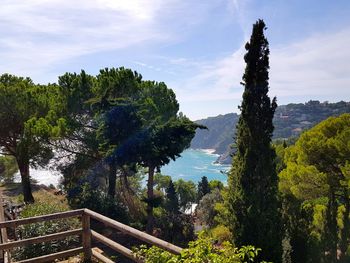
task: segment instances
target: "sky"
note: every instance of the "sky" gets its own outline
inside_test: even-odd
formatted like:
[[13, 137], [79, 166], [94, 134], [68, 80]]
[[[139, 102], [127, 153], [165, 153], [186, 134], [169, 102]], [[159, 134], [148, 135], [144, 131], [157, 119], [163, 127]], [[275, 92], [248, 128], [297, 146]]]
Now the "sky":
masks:
[[82, 69], [95, 76], [102, 68], [123, 66], [140, 72], [145, 80], [164, 81], [167, 86], [175, 91], [182, 112], [193, 120], [238, 111], [243, 90], [240, 84], [245, 65], [243, 59], [245, 51], [244, 46], [249, 39], [253, 23], [258, 19], [264, 19], [267, 26], [266, 35], [270, 44], [270, 88], [269, 95], [277, 97], [278, 104], [297, 103], [315, 100], [334, 102], [342, 100], [350, 101], [350, 0], [344, 0], [181, 0], [25, 0], [0, 0], [0, 74], [7, 73], [30, 77], [37, 83], [57, 82], [58, 77], [66, 72], [78, 72]]

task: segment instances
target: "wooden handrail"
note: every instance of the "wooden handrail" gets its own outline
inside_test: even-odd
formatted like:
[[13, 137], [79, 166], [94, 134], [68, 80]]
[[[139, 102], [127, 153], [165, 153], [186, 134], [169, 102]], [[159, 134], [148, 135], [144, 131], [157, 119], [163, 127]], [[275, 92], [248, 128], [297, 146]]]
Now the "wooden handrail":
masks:
[[76, 229], [74, 230], [70, 230], [52, 234], [47, 235], [43, 236], [35, 237], [6, 243], [0, 244], [0, 250], [4, 250], [11, 249], [16, 247], [20, 247], [32, 244], [50, 241], [52, 240], [56, 240], [63, 239], [69, 236], [74, 236], [81, 235], [82, 233], [82, 229]]
[[[0, 222], [3, 221], [5, 221], [5, 214], [6, 210], [5, 210], [3, 205], [4, 205], [3, 201], [4, 201], [1, 189], [0, 192]], [[7, 231], [5, 227], [4, 229], [0, 229], [1, 237], [1, 243], [7, 243], [8, 241]], [[1, 251], [0, 249], [1, 257], [3, 259], [4, 263], [8, 263], [9, 261], [10, 256], [10, 252], [8, 251]]]
[[4, 222], [0, 222], [0, 228], [12, 227], [16, 227], [20, 225], [35, 223], [42, 222], [50, 220], [54, 220], [72, 217], [81, 216], [83, 215], [84, 211], [84, 209], [77, 209], [79, 210], [74, 210], [57, 213], [46, 215], [39, 216], [26, 218], [8, 221]]
[[102, 261], [104, 263], [113, 263], [115, 262], [111, 260], [105, 256], [100, 253], [96, 252], [97, 251], [92, 250], [92, 255], [97, 259], [100, 261]]
[[38, 263], [54, 261], [55, 259], [64, 258], [71, 256], [75, 256], [82, 252], [83, 252], [83, 247], [80, 247], [76, 248], [68, 250], [61, 252], [51, 254], [33, 258], [28, 259], [16, 262], [17, 263]]
[[81, 252], [85, 253], [83, 258], [87, 261], [91, 260], [91, 255], [106, 263], [111, 263], [112, 261], [105, 256], [91, 249], [91, 238], [92, 238], [106, 245], [116, 251], [138, 263], [144, 262], [143, 259], [138, 258], [130, 249], [90, 229], [90, 220], [91, 218], [100, 222], [107, 226], [114, 228], [126, 234], [175, 254], [181, 254], [182, 248], [138, 230], [95, 212], [88, 209], [78, 209], [64, 212], [27, 218], [8, 221], [4, 222], [0, 222], [0, 229], [4, 230], [8, 227], [16, 227], [20, 225], [28, 224], [73, 217], [81, 217], [82, 228], [55, 233], [43, 236], [36, 237], [0, 244], [0, 250], [6, 250], [31, 244], [45, 242], [59, 239], [63, 239], [69, 236], [82, 235], [82, 247], [39, 257], [24, 260], [18, 262], [25, 263], [44, 262], [64, 257], [76, 255]]
[[145, 262], [141, 259], [135, 256], [135, 255], [131, 250], [112, 240], [92, 230], [91, 232], [92, 238], [100, 242], [116, 251], [129, 258], [138, 263], [142, 263]]
[[102, 215], [88, 209], [85, 209], [84, 212], [90, 215], [90, 217], [106, 225], [116, 229], [122, 232], [134, 237], [138, 239], [146, 242], [152, 245], [154, 245], [170, 252], [174, 254], [180, 254], [182, 250], [183, 249], [170, 243], [155, 237], [136, 229], [121, 223]]

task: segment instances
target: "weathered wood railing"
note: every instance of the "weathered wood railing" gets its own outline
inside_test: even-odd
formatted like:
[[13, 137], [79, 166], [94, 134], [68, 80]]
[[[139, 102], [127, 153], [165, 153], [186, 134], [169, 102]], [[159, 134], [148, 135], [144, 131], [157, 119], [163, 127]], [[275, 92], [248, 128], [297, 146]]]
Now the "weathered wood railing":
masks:
[[0, 244], [0, 250], [9, 250], [18, 247], [25, 246], [31, 244], [63, 239], [72, 236], [82, 236], [82, 246], [64, 251], [20, 261], [23, 263], [35, 263], [52, 261], [56, 259], [77, 255], [83, 251], [85, 261], [90, 261], [92, 256], [105, 263], [111, 263], [113, 261], [90, 247], [92, 239], [97, 241], [109, 247], [115, 251], [131, 259], [135, 262], [143, 262], [143, 260], [135, 256], [130, 249], [90, 229], [90, 220], [93, 219], [98, 221], [109, 227], [113, 228], [135, 238], [166, 250], [172, 253], [177, 254], [181, 253], [181, 248], [155, 237], [99, 214], [88, 209], [79, 209], [70, 211], [46, 215], [22, 219], [0, 222], [0, 228], [1, 230], [12, 227], [14, 228], [20, 225], [29, 224], [67, 218], [76, 217], [81, 218], [82, 228], [36, 237], [4, 243]]

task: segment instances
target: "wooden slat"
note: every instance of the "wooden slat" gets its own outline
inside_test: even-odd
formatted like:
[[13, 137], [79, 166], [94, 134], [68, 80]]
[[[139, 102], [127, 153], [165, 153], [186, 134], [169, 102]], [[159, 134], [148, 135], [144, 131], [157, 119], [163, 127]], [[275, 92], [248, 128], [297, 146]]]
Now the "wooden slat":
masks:
[[112, 240], [92, 230], [91, 232], [92, 238], [102, 243], [116, 251], [138, 263], [143, 263], [144, 261], [136, 257], [131, 250]]
[[84, 261], [86, 262], [90, 262], [91, 260], [92, 253], [91, 252], [91, 236], [90, 221], [90, 217], [88, 214], [84, 213], [82, 217], [82, 224], [83, 230], [82, 243], [84, 250]]
[[69, 236], [81, 235], [82, 233], [82, 229], [77, 229], [73, 230], [70, 230], [52, 234], [36, 237], [20, 240], [2, 244], [0, 244], [0, 250], [12, 249], [12, 248], [16, 247], [20, 247], [36, 243], [47, 242], [47, 241], [63, 239]]
[[52, 214], [39, 216], [21, 219], [13, 220], [5, 222], [0, 222], [0, 228], [11, 227], [16, 227], [20, 225], [41, 222], [45, 221], [52, 220], [67, 218], [71, 217], [82, 216], [84, 209], [77, 209], [79, 210], [75, 210], [63, 212]]
[[100, 253], [96, 252], [98, 251], [92, 250], [92, 254], [95, 258], [104, 263], [114, 263], [114, 261], [113, 261]]
[[[2, 192], [0, 189], [0, 203], [1, 201], [0, 210], [0, 222], [5, 222], [5, 212], [3, 199]], [[2, 244], [6, 244], [8, 241], [7, 231], [5, 227], [4, 229], [0, 229], [1, 235], [1, 242]], [[0, 249], [1, 257], [5, 263], [8, 263], [10, 260], [10, 252], [8, 251], [2, 251], [2, 249]]]
[[103, 223], [108, 226], [112, 227], [122, 232], [141, 240], [161, 248], [175, 254], [180, 254], [182, 250], [183, 249], [170, 243], [150, 235], [121, 223], [99, 214], [88, 209], [84, 209], [86, 210], [84, 212], [90, 215], [90, 217]]
[[6, 215], [8, 219], [13, 220], [14, 219], [12, 215], [13, 214], [11, 214], [6, 210], [4, 210], [4, 214]]
[[54, 261], [56, 259], [62, 258], [66, 258], [72, 256], [78, 255], [79, 253], [83, 252], [83, 247], [79, 247], [77, 248], [68, 250], [61, 252], [51, 254], [24, 260], [16, 262], [19, 263], [38, 263]]

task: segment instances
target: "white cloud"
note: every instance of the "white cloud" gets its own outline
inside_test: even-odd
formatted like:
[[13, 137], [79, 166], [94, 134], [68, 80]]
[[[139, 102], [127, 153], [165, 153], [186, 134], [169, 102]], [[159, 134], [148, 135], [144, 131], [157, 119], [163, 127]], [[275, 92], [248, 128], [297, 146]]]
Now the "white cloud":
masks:
[[[292, 97], [299, 99], [303, 98], [307, 99], [314, 98], [314, 99], [327, 97], [337, 100], [350, 100], [350, 29], [345, 29], [338, 32], [320, 35], [314, 35], [304, 40], [281, 47], [270, 47], [271, 51], [270, 62], [270, 96], [275, 96], [285, 102], [297, 101]], [[173, 86], [176, 90], [180, 101], [189, 102], [225, 100], [230, 99], [236, 100], [241, 98], [243, 89], [240, 84], [245, 65], [243, 59], [245, 52], [243, 43], [241, 47], [232, 54], [219, 60], [202, 62], [200, 67], [194, 67], [194, 76], [181, 83], [173, 83]]]
[[270, 72], [271, 80], [271, 92], [280, 97], [305, 96], [313, 96], [316, 98], [319, 96], [329, 96], [336, 97], [347, 100], [350, 98], [350, 52], [349, 48], [350, 44], [350, 28], [338, 32], [321, 35], [314, 35], [304, 40], [285, 47], [276, 48], [271, 50], [271, 68]]
[[219, 100], [236, 99], [240, 98], [242, 89], [239, 83], [240, 83], [244, 69], [244, 65], [243, 56], [245, 51], [243, 46], [227, 57], [214, 61], [199, 62], [197, 61], [188, 61], [178, 60], [188, 65], [192, 66], [193, 77], [190, 78], [183, 81], [179, 81], [171, 85], [176, 91], [177, 96], [180, 101], [188, 102], [193, 101], [210, 101]]
[[84, 55], [90, 55], [96, 53], [124, 49], [130, 52], [135, 48], [142, 49], [148, 45], [154, 47], [158, 44], [179, 41], [191, 32], [191, 28], [207, 18], [211, 9], [219, 3], [197, 1], [189, 3], [181, 0], [119, 0], [77, 0], [73, 1], [63, 0], [5, 0], [1, 2], [0, 15], [0, 57], [1, 61], [0, 72], [9, 72], [15, 74], [29, 76], [43, 80], [48, 72], [57, 75], [57, 66], [67, 63]]
[[0, 11], [1, 36], [0, 43], [0, 58], [2, 62], [0, 66], [0, 72], [9, 72], [22, 75], [44, 75], [46, 70], [53, 68], [59, 63], [84, 55], [104, 51], [126, 48], [131, 48], [135, 45], [159, 42], [169, 40], [172, 36], [160, 28], [157, 21], [160, 11], [166, 7], [163, 1], [157, 0], [139, 0], [117, 1], [108, 0], [88, 1], [61, 1], [55, 0], [49, 1], [41, 0], [19, 1], [3, 1]]

